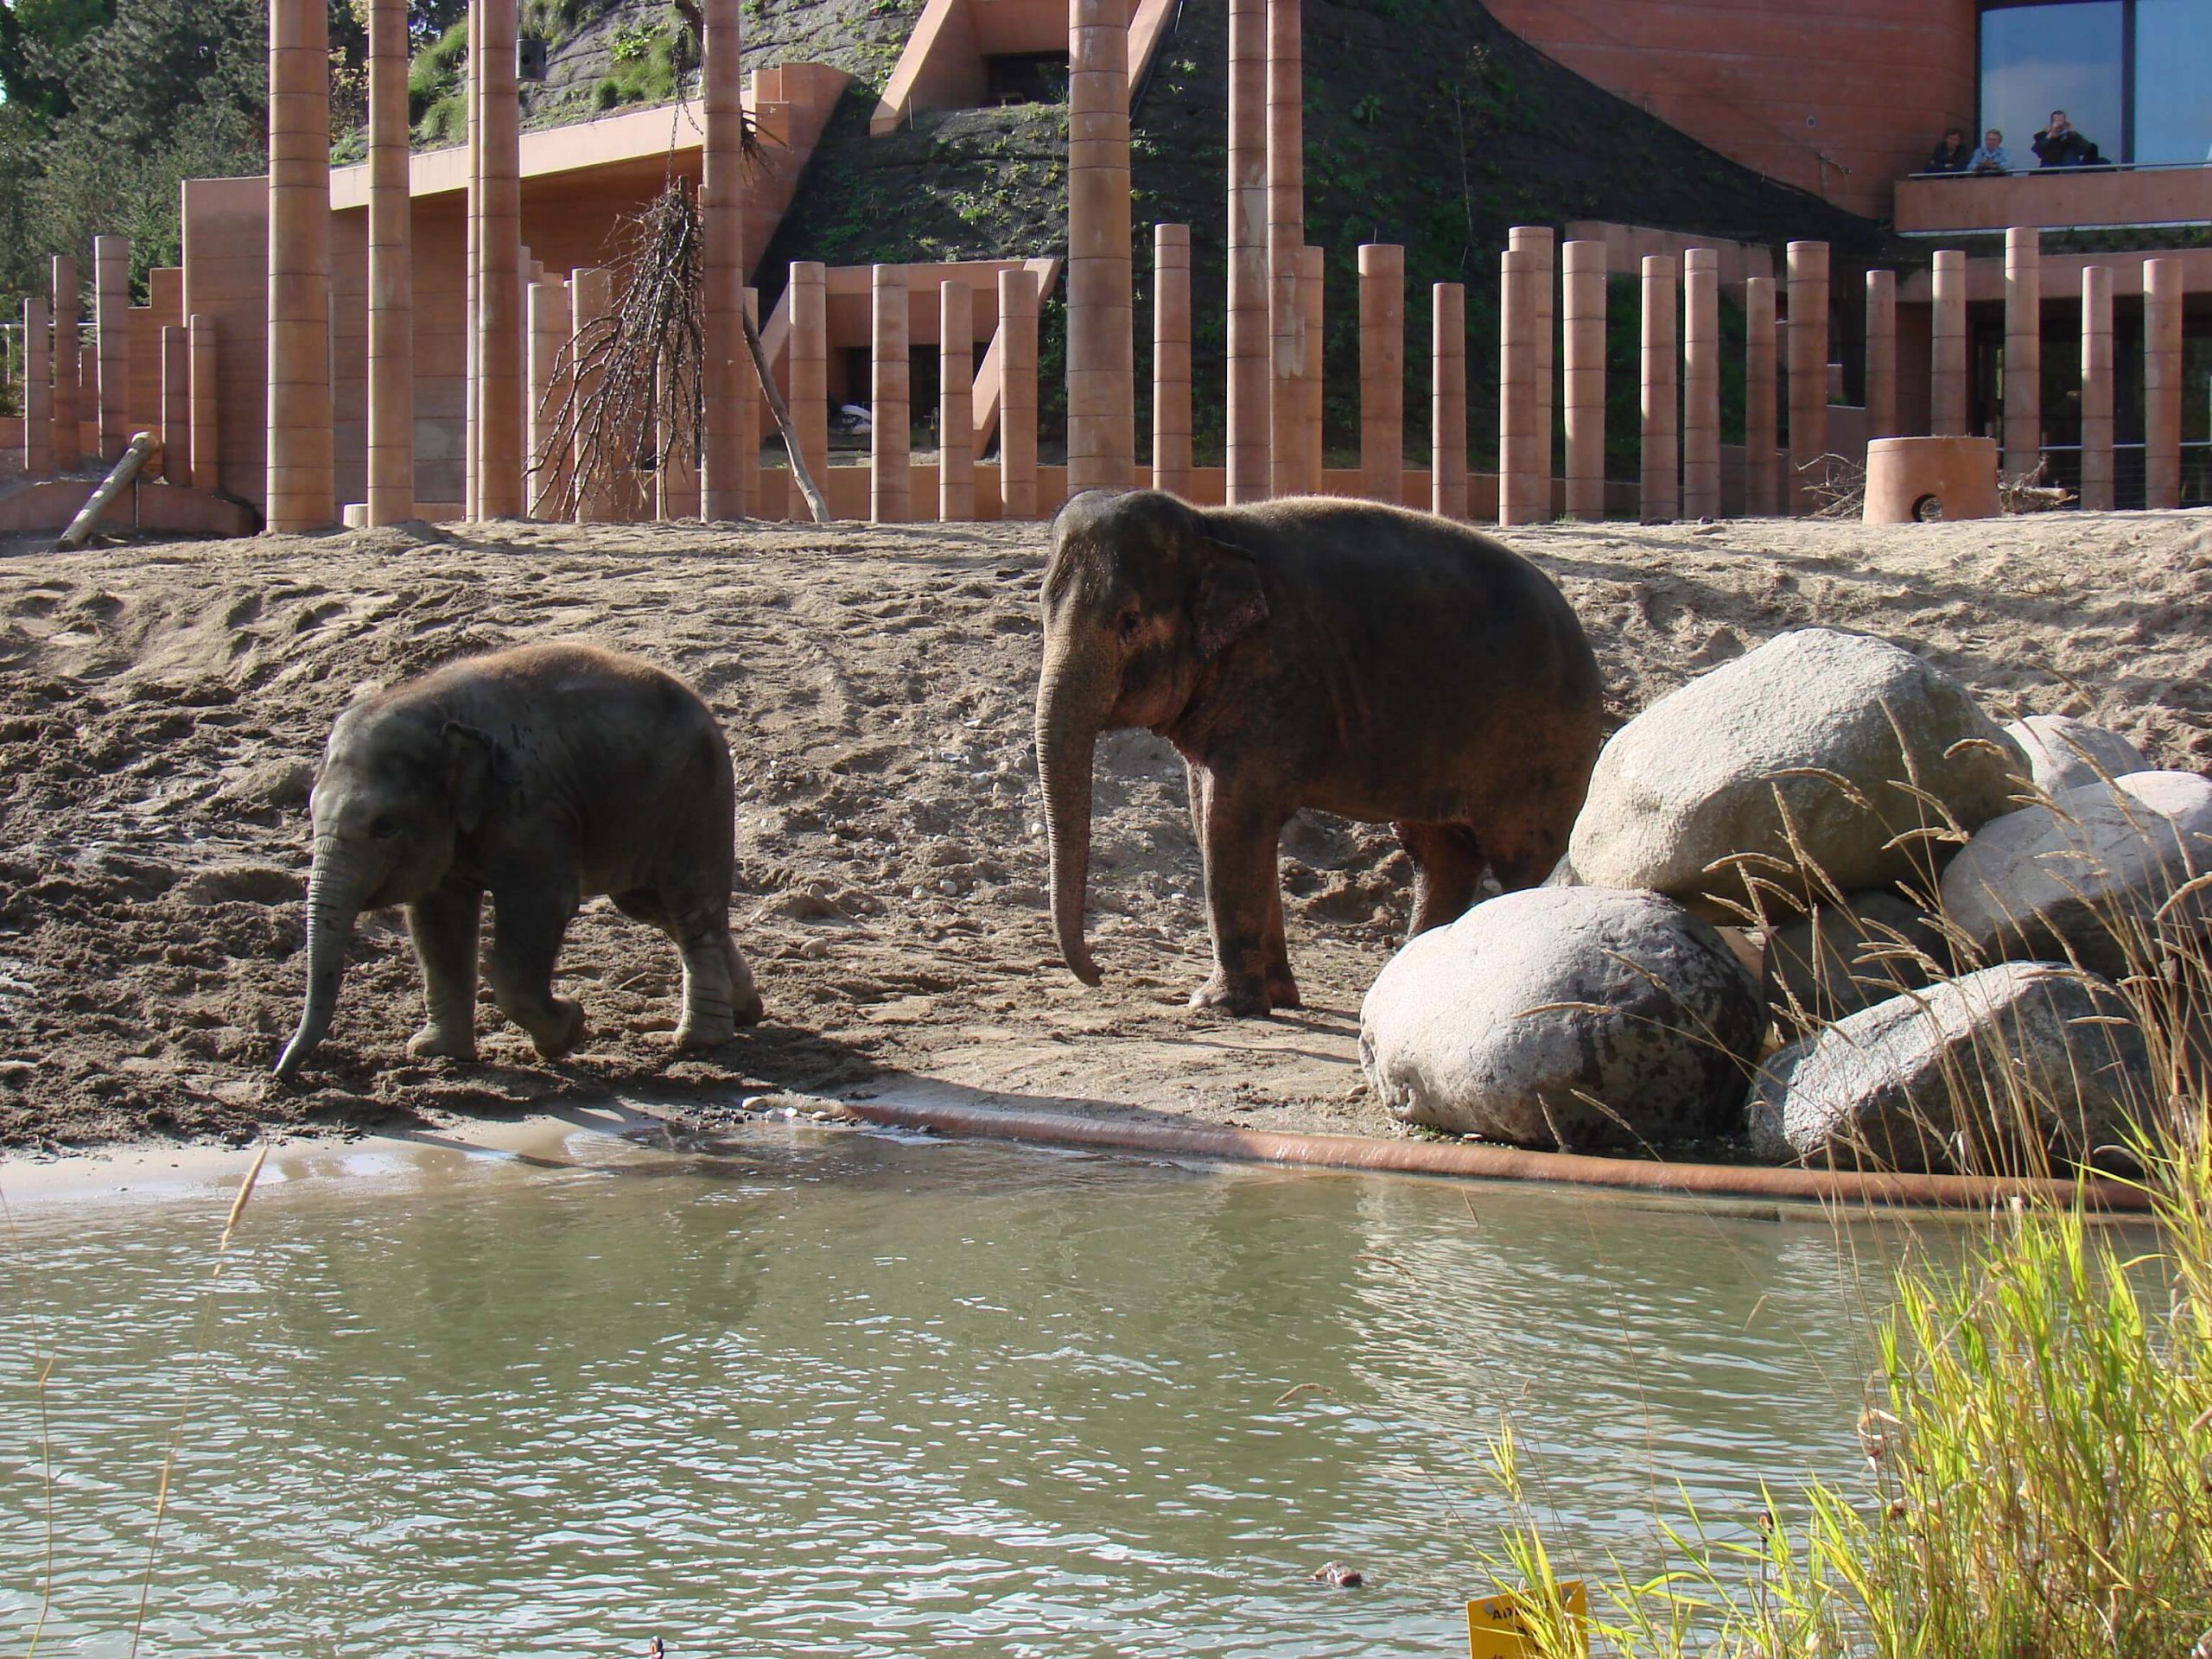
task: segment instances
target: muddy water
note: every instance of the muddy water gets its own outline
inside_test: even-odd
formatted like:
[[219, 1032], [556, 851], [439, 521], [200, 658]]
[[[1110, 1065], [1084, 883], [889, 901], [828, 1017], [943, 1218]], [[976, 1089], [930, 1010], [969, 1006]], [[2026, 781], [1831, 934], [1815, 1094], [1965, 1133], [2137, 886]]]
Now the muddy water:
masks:
[[[146, 1573], [162, 1450], [188, 1402], [175, 1480], [154, 1559], [142, 1652], [168, 1656], [639, 1654], [656, 1633], [684, 1655], [1444, 1655], [1464, 1643], [1458, 1601], [1484, 1586], [1471, 1552], [1504, 1517], [1482, 1476], [1480, 1441], [1510, 1412], [1566, 1540], [1630, 1548], [1678, 1480], [1724, 1528], [1753, 1513], [1758, 1482], [1853, 1468], [1866, 1294], [1904, 1236], [1803, 1217], [1723, 1217], [1555, 1192], [1228, 1171], [794, 1129], [727, 1145], [716, 1154], [471, 1161], [458, 1178], [321, 1196], [297, 1180], [264, 1188], [213, 1291], [208, 1269], [224, 1203], [31, 1214], [0, 1247], [0, 1648], [22, 1652], [38, 1612], [51, 1455], [53, 1596], [41, 1653], [124, 1654]], [[1330, 1559], [1362, 1570], [1365, 1588], [1331, 1591], [1306, 1580]], [[55, 1356], [43, 1434], [31, 1376], [40, 1352]]]

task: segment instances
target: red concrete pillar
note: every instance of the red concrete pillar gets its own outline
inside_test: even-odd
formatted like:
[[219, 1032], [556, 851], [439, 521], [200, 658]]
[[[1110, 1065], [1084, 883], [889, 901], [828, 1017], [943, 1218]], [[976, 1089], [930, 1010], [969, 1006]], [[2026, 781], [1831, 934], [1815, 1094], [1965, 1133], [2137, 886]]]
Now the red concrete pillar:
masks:
[[[97, 340], [79, 340], [78, 381], [80, 390], [79, 452], [81, 457], [89, 455], [95, 463], [99, 463], [98, 391], [99, 367]], [[82, 428], [89, 423], [92, 429], [89, 437], [89, 448]]]
[[1036, 274], [1023, 266], [998, 273], [998, 304], [1001, 373], [1000, 431], [1000, 489], [1002, 518], [1033, 519], [1039, 512], [1037, 463], [1039, 293]]
[[465, 206], [464, 342], [463, 346], [464, 517], [471, 522], [479, 518], [479, 381], [478, 346], [480, 298], [478, 289], [480, 257], [480, 217], [483, 197], [481, 154], [474, 137], [481, 128], [481, 54], [472, 50], [465, 54], [465, 118], [467, 175]]
[[1297, 290], [1300, 322], [1299, 332], [1301, 368], [1299, 383], [1303, 450], [1298, 471], [1308, 492], [1319, 492], [1324, 480], [1324, 419], [1325, 264], [1323, 249], [1310, 245], [1301, 248]]
[[2040, 356], [2041, 270], [2039, 232], [2032, 227], [2014, 227], [2006, 232], [2005, 278], [2005, 346], [2003, 364], [2003, 468], [2010, 474], [2032, 474], [2041, 466]]
[[1230, 0], [1228, 118], [1229, 185], [1227, 254], [1226, 501], [1230, 505], [1259, 501], [1269, 493], [1270, 399], [1269, 372], [1268, 186], [1267, 156], [1267, 0]]
[[1154, 226], [1153, 453], [1151, 481], [1154, 488], [1185, 497], [1190, 493], [1192, 450], [1191, 241], [1187, 225], [1162, 224]]
[[[333, 409], [329, 372], [330, 236], [327, 16], [324, 0], [270, 0], [265, 525], [273, 533], [324, 527], [335, 520]], [[109, 442], [104, 387], [103, 447]]]
[[1605, 347], [1607, 254], [1605, 244], [1598, 240], [1570, 240], [1563, 248], [1564, 378], [1567, 513], [1572, 518], [1590, 522], [1603, 518], [1605, 511]]
[[1721, 510], [1719, 466], [1720, 351], [1719, 302], [1719, 256], [1713, 249], [1692, 248], [1683, 254], [1682, 458], [1681, 514], [1688, 519], [1719, 518]]
[[[828, 490], [826, 267], [819, 262], [793, 262], [789, 271], [789, 405], [804, 462], [821, 489]], [[788, 482], [787, 513], [797, 521], [810, 522], [812, 513], [793, 476]]]
[[162, 457], [162, 476], [173, 484], [189, 485], [192, 476], [192, 437], [190, 418], [190, 363], [189, 336], [184, 326], [164, 326], [160, 330], [161, 370], [160, 390]]
[[956, 279], [942, 283], [939, 296], [938, 519], [946, 522], [972, 520], [976, 517], [973, 454], [972, 378], [973, 366], [973, 295], [966, 283]]
[[371, 0], [369, 10], [369, 143], [366, 523], [375, 527], [414, 518], [414, 380], [410, 160], [408, 0]]
[[[572, 336], [571, 355], [576, 375], [575, 397], [579, 408], [586, 407], [599, 391], [602, 372], [587, 365], [590, 353], [605, 334], [613, 300], [611, 272], [602, 268], [582, 268], [573, 270], [570, 282]], [[580, 480], [575, 500], [575, 517], [578, 523], [608, 522], [615, 518], [619, 510], [615, 494], [603, 476], [586, 486]], [[581, 453], [572, 455], [572, 465], [581, 467], [583, 458]]]
[[1966, 259], [1962, 250], [1938, 250], [1933, 255], [1931, 334], [1931, 424], [1933, 435], [1966, 435], [1967, 429], [1967, 361]]
[[2180, 442], [2183, 380], [2183, 264], [2178, 257], [2148, 258], [2143, 265], [2144, 391], [2145, 442], [2145, 507], [2153, 510], [2177, 508], [2180, 504]]
[[750, 370], [742, 330], [744, 274], [741, 0], [702, 0], [704, 36], [702, 72], [704, 130], [700, 196], [704, 352], [701, 447], [703, 517], [718, 521], [743, 518], [751, 509], [749, 469], [744, 467], [745, 392]]
[[1529, 523], [1538, 516], [1533, 497], [1535, 352], [1535, 302], [1533, 259], [1528, 250], [1510, 248], [1501, 255], [1498, 468], [1497, 476], [1498, 524], [1503, 528]]
[[24, 477], [34, 480], [49, 476], [53, 470], [53, 422], [48, 301], [34, 296], [22, 301], [24, 392], [21, 405], [22, 442], [20, 454]]
[[51, 467], [56, 474], [73, 473], [81, 463], [78, 372], [79, 295], [75, 257], [58, 254], [51, 261], [51, 283], [53, 384], [50, 438]]
[[1557, 309], [1557, 232], [1549, 226], [1523, 226], [1510, 227], [1509, 245], [1524, 249], [1531, 256], [1530, 277], [1534, 289], [1535, 410], [1530, 464], [1536, 480], [1536, 501], [1541, 518], [1551, 518], [1554, 498], [1553, 481], [1556, 474], [1554, 443]]
[[1266, 81], [1270, 368], [1270, 488], [1274, 495], [1297, 494], [1317, 488], [1320, 480], [1306, 476], [1306, 411], [1303, 385], [1306, 356], [1298, 281], [1303, 264], [1304, 230], [1302, 152], [1302, 0], [1267, 0], [1267, 53]]
[[[772, 422], [747, 346], [739, 341], [739, 453], [737, 457], [739, 487], [748, 513], [766, 519], [783, 517], [784, 501], [780, 493], [772, 500], [760, 477], [763, 427]], [[760, 327], [759, 291], [749, 284], [741, 289], [744, 314], [757, 338]]]
[[1808, 511], [1812, 504], [1808, 488], [1820, 457], [1826, 453], [1829, 345], [1829, 250], [1826, 242], [1793, 241], [1788, 245], [1789, 443], [1790, 483], [1788, 506], [1792, 512]]
[[904, 523], [911, 518], [909, 303], [906, 274], [903, 265], [876, 264], [872, 274], [871, 519], [879, 523]]
[[1465, 288], [1461, 283], [1436, 283], [1432, 289], [1432, 393], [1431, 512], [1443, 517], [1462, 520], [1468, 516], [1467, 399]]
[[1405, 334], [1404, 302], [1404, 248], [1398, 245], [1365, 244], [1357, 251], [1360, 334], [1360, 394], [1363, 492], [1368, 499], [1395, 505], [1404, 503], [1403, 406]]
[[129, 442], [129, 334], [128, 238], [121, 236], [99, 236], [94, 238], [94, 318], [98, 334], [98, 421], [102, 462], [110, 463], [119, 458]]
[[1745, 512], [1752, 516], [1770, 516], [1781, 512], [1777, 446], [1778, 391], [1777, 372], [1776, 283], [1771, 276], [1751, 276], [1745, 283], [1746, 343], [1745, 359]]
[[2082, 298], [2081, 462], [2080, 505], [2085, 511], [2110, 511], [2114, 504], [2113, 472], [2114, 358], [2113, 325], [2113, 271], [2109, 266], [2090, 265], [2083, 269]]
[[478, 119], [470, 134], [480, 175], [477, 227], [477, 515], [486, 519], [523, 517], [524, 377], [522, 345], [526, 327], [522, 294], [519, 161], [519, 105], [515, 77], [518, 26], [516, 0], [470, 0], [470, 57], [480, 76]]
[[1896, 394], [1897, 332], [1895, 272], [1886, 270], [1870, 270], [1866, 274], [1866, 404], [1867, 435], [1871, 438], [1897, 435]]
[[[664, 410], [661, 419], [668, 423], [660, 433], [661, 453], [654, 478], [654, 517], [663, 522], [698, 518], [701, 514], [701, 479], [697, 450], [697, 419], [685, 420], [680, 410], [681, 388], [677, 389], [678, 410], [667, 410], [664, 398], [656, 398]], [[664, 360], [659, 373], [669, 374], [669, 366]]]
[[1096, 487], [1128, 487], [1135, 480], [1133, 300], [1128, 67], [1128, 0], [1070, 0], [1069, 245], [1067, 306], [1068, 484], [1070, 493]]
[[213, 319], [204, 314], [193, 314], [188, 320], [192, 474], [190, 482], [194, 487], [209, 492], [220, 487], [217, 336]]
[[1678, 354], [1677, 281], [1675, 261], [1670, 256], [1651, 255], [1642, 260], [1641, 404], [1641, 480], [1640, 517], [1644, 523], [1667, 522], [1679, 517]]
[[560, 418], [573, 385], [569, 353], [575, 330], [569, 288], [557, 280], [532, 283], [529, 290], [530, 340], [529, 380], [531, 393], [525, 504], [531, 518], [567, 521], [574, 513], [572, 448]]

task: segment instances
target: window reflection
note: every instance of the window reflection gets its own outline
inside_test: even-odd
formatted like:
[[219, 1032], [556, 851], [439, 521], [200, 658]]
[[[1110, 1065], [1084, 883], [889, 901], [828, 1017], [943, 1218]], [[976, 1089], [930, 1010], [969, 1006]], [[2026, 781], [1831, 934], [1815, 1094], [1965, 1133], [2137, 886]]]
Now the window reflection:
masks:
[[2212, 150], [2212, 0], [2136, 0], [2134, 161], [2145, 163], [2205, 162]]
[[[2065, 109], [2074, 127], [2115, 162], [2122, 157], [2122, 0], [2073, 0], [2067, 3], [2034, 4], [1986, 10], [1981, 16], [1981, 125], [2003, 130], [2016, 168], [2033, 168], [2030, 143], [2054, 110]], [[2206, 0], [2181, 0], [2176, 10], [2202, 12]]]

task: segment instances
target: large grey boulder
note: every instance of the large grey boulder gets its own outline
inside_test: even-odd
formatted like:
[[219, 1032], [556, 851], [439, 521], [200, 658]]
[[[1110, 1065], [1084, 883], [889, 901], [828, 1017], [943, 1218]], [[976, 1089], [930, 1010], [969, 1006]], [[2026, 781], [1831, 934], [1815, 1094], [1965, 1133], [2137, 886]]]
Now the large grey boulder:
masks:
[[2126, 736], [2070, 716], [2032, 715], [2003, 728], [2028, 757], [2030, 781], [2045, 794], [2055, 795], [2064, 790], [2151, 769], [2151, 763]]
[[[1677, 899], [1711, 920], [1736, 920], [1751, 903], [1745, 872], [1790, 894], [1820, 890], [1799, 868], [1799, 849], [1839, 892], [1894, 886], [1940, 865], [1954, 844], [1916, 831], [1942, 827], [1942, 816], [1902, 783], [1917, 784], [1967, 832], [2011, 807], [2012, 776], [2026, 774], [2026, 759], [1960, 683], [1911, 653], [1877, 639], [1815, 629], [1786, 633], [1670, 693], [1620, 728], [1601, 752], [1569, 849], [1578, 877], [1595, 886], [1654, 889]], [[1768, 888], [1759, 914], [1771, 914], [1778, 895]]]
[[1382, 971], [1362, 1007], [1361, 1062], [1379, 1098], [1399, 1120], [1522, 1144], [1573, 1149], [1662, 1142], [1733, 1130], [1766, 1020], [1755, 981], [1714, 930], [1659, 894], [1588, 887], [1543, 887], [1501, 895], [1412, 940]]
[[2092, 1160], [2124, 1166], [2130, 1125], [2144, 1118], [2155, 1097], [2145, 1043], [2126, 999], [2105, 980], [2056, 963], [2007, 963], [1878, 1003], [1776, 1052], [1761, 1066], [1749, 1103], [1749, 1128], [1754, 1146], [1767, 1157], [1816, 1166], [1971, 1173], [2043, 1173], [2048, 1158], [2061, 1166]]
[[2161, 908], [2190, 879], [2212, 871], [2212, 781], [2186, 772], [2148, 771], [2059, 791], [2050, 802], [2018, 810], [1982, 826], [1943, 873], [1940, 893], [1947, 921], [1983, 961], [2070, 957], [2087, 968], [2115, 979], [2153, 962], [2159, 937], [2173, 938], [2202, 930], [2208, 914], [2207, 893], [2192, 895], [2158, 920]]
[[1840, 904], [1818, 904], [1808, 912], [1768, 929], [1763, 968], [1763, 992], [1775, 1018], [1787, 1033], [1812, 1029], [1928, 983], [1932, 974], [1948, 971], [1946, 944], [1920, 908], [1891, 889], [1849, 893]]

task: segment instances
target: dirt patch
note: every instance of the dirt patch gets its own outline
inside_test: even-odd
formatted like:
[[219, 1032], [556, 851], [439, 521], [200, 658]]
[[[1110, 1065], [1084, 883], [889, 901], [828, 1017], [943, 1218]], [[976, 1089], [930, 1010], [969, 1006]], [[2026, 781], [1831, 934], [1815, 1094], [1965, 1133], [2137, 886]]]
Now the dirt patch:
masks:
[[[1291, 825], [1282, 855], [1294, 960], [1311, 1007], [1268, 1021], [1229, 1021], [1182, 1007], [1208, 963], [1201, 889], [1178, 759], [1147, 734], [1115, 734], [1100, 744], [1091, 916], [1106, 987], [1085, 991], [1058, 963], [1043, 906], [1045, 862], [1030, 736], [1043, 528], [683, 525], [412, 530], [0, 557], [0, 1143], [46, 1147], [149, 1136], [248, 1138], [264, 1126], [352, 1129], [623, 1094], [712, 1116], [766, 1091], [895, 1089], [903, 1073], [1061, 1103], [1121, 1104], [1266, 1128], [1390, 1133], [1356, 1067], [1357, 1003], [1403, 925], [1408, 866], [1385, 830], [1310, 816]], [[482, 1065], [416, 1064], [404, 1051], [420, 1015], [416, 972], [397, 912], [365, 918], [335, 1027], [297, 1094], [271, 1089], [265, 1071], [297, 1014], [305, 797], [329, 722], [352, 696], [468, 650], [563, 636], [644, 653], [694, 683], [727, 724], [739, 772], [737, 933], [760, 975], [771, 1020], [703, 1060], [671, 1056], [678, 963], [663, 940], [594, 900], [572, 929], [563, 970], [595, 1033], [573, 1060], [548, 1067], [486, 1003]], [[1961, 675], [2000, 713], [2075, 711], [2127, 733], [2162, 765], [2212, 764], [2212, 513], [2037, 518], [1897, 530], [1756, 521], [1705, 527], [1551, 527], [1514, 537], [1560, 580], [1591, 629], [1616, 717], [1777, 632], [1815, 623], [1883, 634]]]

